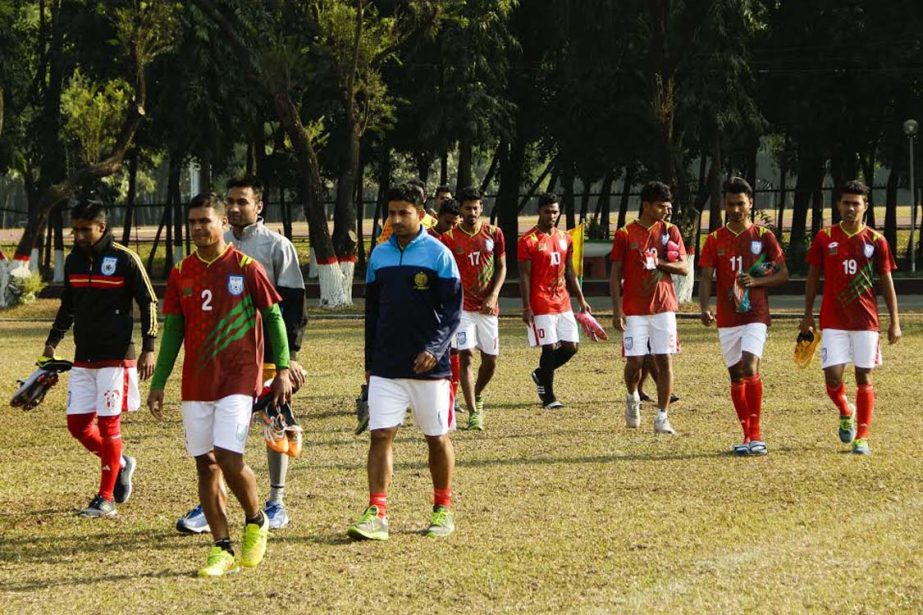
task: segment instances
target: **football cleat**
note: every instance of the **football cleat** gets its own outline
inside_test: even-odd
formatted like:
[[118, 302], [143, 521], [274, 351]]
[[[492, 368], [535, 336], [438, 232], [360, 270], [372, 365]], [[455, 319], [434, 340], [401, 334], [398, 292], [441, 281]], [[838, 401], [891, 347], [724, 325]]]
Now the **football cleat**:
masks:
[[483, 414], [480, 412], [472, 412], [469, 416], [467, 424], [467, 429], [471, 430], [484, 431]]
[[544, 404], [543, 408], [547, 410], [554, 410], [563, 408], [564, 404], [556, 399], [553, 399], [548, 401], [548, 402]]
[[212, 546], [207, 559], [206, 565], [198, 570], [197, 575], [200, 577], [218, 577], [239, 572], [240, 568], [236, 561], [234, 555], [218, 546]]
[[240, 562], [241, 566], [248, 568], [252, 568], [258, 566], [264, 558], [266, 552], [269, 532], [269, 521], [268, 516], [264, 513], [263, 525], [258, 525], [255, 523], [246, 523], [244, 531]]
[[858, 455], [871, 455], [871, 451], [868, 442], [867, 438], [860, 438], [853, 441], [852, 453]]
[[290, 521], [286, 506], [283, 502], [277, 502], [267, 501], [265, 505], [265, 509], [264, 511], [269, 521], [269, 529], [280, 529], [288, 526]]
[[627, 428], [637, 428], [640, 424], [640, 408], [641, 400], [637, 395], [627, 394], [626, 399], [625, 420]]
[[535, 383], [537, 395], [538, 395], [543, 406], [545, 402], [546, 388], [539, 374], [541, 368], [536, 368], [531, 374], [532, 381]]
[[667, 417], [659, 418], [661, 417], [656, 417], [654, 423], [654, 432], [657, 434], [661, 434], [674, 435], [675, 431], [672, 427]]
[[263, 432], [268, 448], [276, 452], [294, 457], [300, 455], [303, 444], [302, 428], [298, 424], [289, 401], [281, 404], [273, 404], [271, 393], [267, 387], [254, 403], [253, 412], [254, 416], [264, 423]]
[[389, 536], [388, 518], [378, 516], [378, 507], [373, 505], [368, 507], [363, 513], [349, 528], [347, 534], [350, 538], [358, 540], [376, 540], [383, 541], [388, 540]]
[[201, 505], [197, 505], [176, 522], [176, 529], [179, 533], [186, 534], [200, 534], [209, 532], [210, 528]]
[[26, 379], [17, 381], [19, 386], [9, 404], [14, 407], [20, 407], [24, 410], [31, 410], [40, 404], [49, 390], [58, 382], [60, 373], [70, 370], [73, 366], [72, 362], [61, 359], [46, 357], [42, 356], [36, 362], [37, 368]]
[[750, 450], [749, 443], [744, 442], [739, 444], [734, 445], [732, 449], [733, 454], [737, 456], [746, 456], [750, 455]]
[[793, 358], [796, 365], [800, 368], [806, 368], [811, 364], [817, 347], [821, 340], [822, 332], [816, 331], [813, 328], [806, 332], [799, 332], [796, 341]]
[[838, 434], [840, 441], [846, 444], [852, 443], [856, 434], [856, 410], [850, 402], [849, 407], [852, 412], [848, 417], [840, 416], [838, 430]]
[[137, 463], [135, 458], [124, 454], [125, 464], [119, 471], [114, 489], [114, 499], [116, 503], [121, 504], [127, 502], [133, 491], [133, 484], [132, 479]]
[[425, 536], [442, 538], [451, 535], [455, 530], [454, 515], [450, 510], [442, 506], [437, 506], [432, 514], [430, 524], [425, 532]]
[[356, 408], [357, 426], [354, 432], [355, 435], [359, 435], [368, 429], [369, 421], [368, 387], [368, 386], [362, 384], [359, 397], [356, 398]]
[[768, 448], [765, 442], [760, 440], [754, 440], [749, 443], [749, 454], [753, 456], [762, 456], [768, 454]]
[[599, 322], [588, 312], [580, 312], [575, 315], [575, 318], [582, 328], [585, 335], [595, 342], [608, 340], [608, 336], [605, 330]]
[[90, 518], [111, 517], [116, 516], [117, 512], [114, 502], [105, 499], [101, 496], [97, 495], [91, 501], [87, 508], [79, 512], [78, 516], [86, 518]]

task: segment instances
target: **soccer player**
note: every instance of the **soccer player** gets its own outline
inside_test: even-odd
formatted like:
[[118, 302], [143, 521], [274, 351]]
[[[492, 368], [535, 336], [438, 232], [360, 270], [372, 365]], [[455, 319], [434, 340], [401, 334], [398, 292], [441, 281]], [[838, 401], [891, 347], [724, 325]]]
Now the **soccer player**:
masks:
[[[139, 379], [148, 379], [153, 372], [155, 339], [157, 332], [157, 298], [138, 255], [114, 241], [108, 227], [106, 213], [101, 203], [84, 200], [71, 210], [74, 248], [65, 261], [65, 280], [61, 303], [43, 351], [44, 356], [53, 357], [56, 348], [70, 327], [74, 325], [75, 358], [68, 382], [67, 423], [69, 432], [89, 451], [100, 458], [101, 475], [98, 493], [79, 516], [92, 518], [115, 516], [117, 503], [127, 502], [133, 490], [132, 477], [136, 467], [136, 459], [124, 454], [120, 428], [121, 413], [140, 408]], [[141, 354], [137, 356], [133, 340], [133, 301], [139, 305], [142, 334]]]
[[[241, 177], [227, 183], [227, 213], [231, 229], [225, 233], [225, 241], [260, 263], [282, 299], [279, 305], [285, 325], [290, 358], [289, 373], [292, 378], [293, 391], [297, 391], [304, 383], [303, 369], [295, 358], [302, 345], [303, 331], [306, 324], [304, 281], [296, 250], [291, 242], [281, 234], [272, 231], [265, 226], [260, 215], [264, 207], [262, 199], [262, 183], [256, 177]], [[269, 497], [264, 509], [269, 521], [270, 530], [288, 526], [290, 519], [284, 500], [289, 457], [266, 446], [270, 481]], [[182, 533], [208, 533], [209, 528], [201, 505], [197, 505], [176, 522], [176, 529]], [[275, 374], [274, 348], [265, 343], [264, 354], [263, 379], [271, 379]], [[269, 338], [264, 325], [264, 340]]]
[[429, 465], [434, 491], [433, 513], [426, 534], [433, 537], [447, 537], [456, 528], [451, 508], [451, 482], [454, 465], [454, 452], [448, 434], [453, 418], [450, 384], [449, 351], [450, 339], [459, 324], [462, 296], [458, 269], [448, 249], [423, 229], [414, 189], [406, 184], [390, 188], [387, 199], [393, 237], [373, 252], [368, 264], [365, 313], [365, 362], [369, 383], [368, 396], [371, 437], [367, 465], [370, 504], [347, 532], [354, 539], [387, 540], [389, 535], [387, 515], [387, 495], [393, 472], [392, 442], [409, 406], [413, 410], [415, 423], [425, 435], [429, 450]]
[[458, 201], [450, 197], [441, 201], [434, 226], [430, 227], [428, 231], [433, 237], [437, 238], [454, 228], [457, 224], [461, 214]]
[[[788, 272], [779, 243], [769, 229], [751, 222], [752, 188], [743, 178], [733, 177], [724, 184], [725, 225], [707, 236], [700, 258], [701, 274], [699, 301], [703, 326], [717, 322], [720, 346], [731, 379], [731, 399], [743, 432], [742, 442], [732, 448], [736, 455], [766, 455], [767, 447], [761, 433], [760, 423], [763, 393], [763, 385], [759, 369], [770, 320], [767, 288], [781, 284], [788, 280]], [[713, 274], [717, 285], [717, 317], [710, 308]]]
[[182, 410], [187, 452], [195, 458], [201, 504], [214, 541], [205, 566], [198, 571], [199, 576], [220, 576], [240, 570], [229, 537], [225, 495], [220, 482], [224, 479], [244, 510], [245, 522], [240, 565], [255, 568], [265, 555], [269, 528], [268, 518], [260, 508], [254, 474], [243, 459], [255, 395], [263, 388], [262, 371], [264, 355], [263, 320], [274, 352], [276, 375], [271, 385], [274, 404], [290, 399], [289, 355], [284, 323], [278, 304], [281, 299], [259, 263], [225, 242], [224, 233], [228, 223], [224, 198], [214, 193], [196, 195], [188, 206], [188, 223], [197, 249], [170, 272], [163, 306], [164, 334], [148, 398], [148, 407], [159, 421], [162, 417], [164, 388], [182, 344], [185, 350], [182, 380]]
[[453, 196], [449, 187], [444, 185], [441, 185], [436, 188], [434, 196], [434, 205], [430, 213], [433, 217], [437, 217], [438, 212], [441, 211], [443, 202], [453, 198]]
[[[837, 207], [842, 219], [840, 223], [823, 229], [815, 236], [808, 253], [809, 272], [806, 280], [804, 317], [799, 328], [804, 333], [814, 327], [813, 307], [820, 275], [825, 276], [820, 316], [822, 360], [827, 392], [840, 414], [838, 436], [843, 443], [852, 443], [852, 453], [870, 455], [868, 436], [875, 400], [871, 370], [882, 363], [879, 341], [879, 319], [873, 278], [877, 274], [890, 318], [888, 333], [889, 344], [896, 344], [901, 337], [897, 298], [891, 274], [896, 268], [886, 238], [863, 223], [868, 204], [868, 187], [858, 181], [849, 181], [842, 188]], [[845, 367], [850, 361], [854, 365], [857, 388], [855, 406], [847, 400], [843, 378]]]
[[554, 393], [554, 371], [566, 363], [577, 353], [579, 338], [578, 327], [572, 311], [568, 288], [573, 292], [582, 311], [592, 312], [578, 283], [573, 265], [573, 246], [570, 234], [556, 228], [560, 213], [559, 200], [555, 194], [545, 193], [538, 198], [538, 223], [518, 240], [517, 253], [520, 270], [520, 288], [523, 307], [522, 319], [526, 323], [530, 347], [542, 347], [539, 365], [531, 374], [544, 409], [557, 409], [563, 406]]
[[[419, 180], [412, 180], [406, 184], [413, 191], [414, 199], [414, 203], [420, 212], [421, 223], [424, 228], [428, 229], [436, 225], [436, 218], [428, 213], [425, 208], [425, 203], [427, 199], [424, 184]], [[383, 224], [382, 231], [377, 240], [377, 245], [383, 244], [389, 240], [392, 232], [390, 215], [385, 220]]]
[[678, 307], [671, 274], [686, 275], [689, 269], [679, 229], [664, 220], [671, 206], [672, 194], [668, 185], [652, 180], [641, 191], [642, 207], [640, 217], [616, 232], [610, 257], [612, 264], [610, 287], [613, 309], [613, 326], [623, 333], [623, 352], [627, 360], [623, 371], [627, 389], [625, 419], [627, 428], [637, 428], [640, 424], [640, 400], [638, 389], [644, 356], [653, 353], [659, 376], [657, 380], [657, 411], [654, 422], [654, 433], [674, 434], [668, 415], [673, 378], [671, 357], [678, 349], [675, 313]]
[[[467, 188], [460, 193], [462, 219], [458, 226], [442, 235], [442, 240], [454, 256], [461, 276], [464, 300], [460, 324], [455, 336], [455, 344], [460, 356], [461, 385], [469, 412], [468, 429], [483, 430], [484, 408], [483, 392], [495, 373], [499, 350], [498, 299], [506, 274], [505, 240], [501, 229], [481, 221], [483, 209], [482, 196], [476, 188]], [[481, 360], [476, 381], [473, 374], [472, 361], [475, 347], [480, 351]]]

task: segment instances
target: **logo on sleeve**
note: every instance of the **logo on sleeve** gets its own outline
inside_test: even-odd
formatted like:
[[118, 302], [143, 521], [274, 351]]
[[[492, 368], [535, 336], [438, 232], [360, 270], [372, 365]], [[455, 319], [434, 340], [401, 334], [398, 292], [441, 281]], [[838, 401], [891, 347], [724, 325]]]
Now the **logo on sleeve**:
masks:
[[864, 254], [867, 259], [871, 259], [875, 253], [875, 249], [874, 245], [866, 243], [863, 247]]
[[752, 255], [758, 255], [762, 252], [763, 248], [763, 244], [761, 240], [755, 240], [751, 241], [750, 248]]
[[101, 272], [103, 275], [110, 276], [115, 272], [117, 264], [117, 257], [104, 257], [101, 266]]
[[228, 278], [227, 288], [229, 293], [234, 296], [242, 295], [244, 288], [244, 280], [243, 276], [237, 275], [229, 275]]

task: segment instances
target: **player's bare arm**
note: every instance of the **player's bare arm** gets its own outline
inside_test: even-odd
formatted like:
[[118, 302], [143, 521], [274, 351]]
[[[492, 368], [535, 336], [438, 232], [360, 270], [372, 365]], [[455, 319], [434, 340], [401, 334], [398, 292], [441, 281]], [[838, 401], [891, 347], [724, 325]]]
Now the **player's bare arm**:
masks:
[[619, 332], [624, 332], [625, 328], [625, 317], [622, 305], [621, 292], [621, 285], [623, 265], [621, 261], [613, 261], [609, 280], [612, 303], [613, 315], [613, 325]]
[[814, 327], [813, 308], [817, 292], [817, 288], [820, 276], [820, 268], [811, 265], [807, 274], [805, 284], [805, 306], [804, 315], [800, 325], [800, 331], [805, 333]]
[[152, 415], [159, 421], [163, 420], [162, 412], [164, 399], [164, 391], [162, 390], [150, 389], [147, 400], [147, 405]]
[[150, 378], [153, 374], [155, 363], [154, 351], [142, 351], [139, 357], [137, 365], [138, 373], [140, 380], [144, 381]]
[[710, 307], [711, 294], [714, 271], [714, 267], [702, 267], [699, 290], [700, 318], [703, 325], [708, 326], [715, 322], [715, 316]]
[[573, 248], [572, 244], [568, 248], [567, 256], [565, 260], [565, 279], [569, 290], [576, 298], [578, 303], [584, 312], [591, 313], [592, 311], [583, 294], [582, 289], [579, 284], [573, 264]]
[[500, 292], [505, 281], [507, 271], [506, 262], [506, 253], [500, 255], [496, 258], [494, 275], [491, 288], [486, 297], [482, 308], [481, 313], [490, 315], [493, 314], [497, 304]]
[[527, 325], [531, 325], [533, 320], [533, 315], [530, 303], [530, 287], [531, 265], [531, 261], [519, 261], [520, 269], [520, 290], [523, 308], [522, 315], [522, 319]]
[[880, 276], [882, 294], [889, 312], [890, 323], [888, 329], [888, 338], [889, 344], [894, 344], [900, 341], [902, 334], [900, 325], [897, 298], [892, 276], [890, 272], [886, 272]]
[[658, 258], [657, 265], [658, 269], [672, 275], [679, 275], [684, 276], [689, 274], [690, 266], [687, 260], [683, 259], [675, 262], [671, 262], [662, 258]]

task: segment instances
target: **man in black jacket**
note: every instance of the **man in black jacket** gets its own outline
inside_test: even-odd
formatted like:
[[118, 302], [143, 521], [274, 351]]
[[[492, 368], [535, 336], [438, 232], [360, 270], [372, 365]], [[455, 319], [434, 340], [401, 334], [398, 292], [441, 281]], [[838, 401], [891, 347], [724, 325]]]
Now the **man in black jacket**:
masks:
[[[135, 459], [123, 454], [120, 427], [121, 412], [137, 410], [140, 406], [139, 379], [148, 379], [153, 372], [155, 339], [157, 331], [157, 298], [138, 255], [114, 241], [107, 227], [106, 212], [99, 202], [82, 202], [72, 209], [72, 225], [75, 245], [65, 262], [65, 284], [60, 307], [42, 353], [50, 358], [72, 324], [76, 348], [73, 367], [68, 382], [67, 421], [69, 432], [86, 448], [101, 459], [101, 478], [99, 492], [79, 515], [85, 517], [108, 517], [116, 514], [115, 503], [125, 503], [131, 495]], [[134, 324], [133, 301], [139, 304], [142, 330], [142, 350], [138, 358], [132, 338]]]

